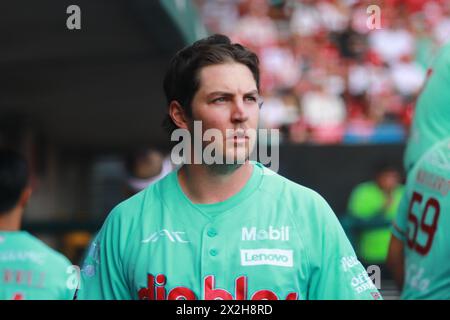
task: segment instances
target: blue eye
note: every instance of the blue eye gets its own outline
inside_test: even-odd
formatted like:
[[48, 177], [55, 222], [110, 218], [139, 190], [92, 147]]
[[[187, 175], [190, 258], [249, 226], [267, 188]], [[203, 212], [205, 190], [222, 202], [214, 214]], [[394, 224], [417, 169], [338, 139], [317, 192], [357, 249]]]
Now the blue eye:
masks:
[[249, 97], [245, 97], [245, 100], [249, 102], [257, 102], [257, 98], [252, 96], [247, 96]]
[[228, 100], [224, 97], [221, 97], [217, 98], [212, 101], [214, 103], [218, 103], [225, 102]]

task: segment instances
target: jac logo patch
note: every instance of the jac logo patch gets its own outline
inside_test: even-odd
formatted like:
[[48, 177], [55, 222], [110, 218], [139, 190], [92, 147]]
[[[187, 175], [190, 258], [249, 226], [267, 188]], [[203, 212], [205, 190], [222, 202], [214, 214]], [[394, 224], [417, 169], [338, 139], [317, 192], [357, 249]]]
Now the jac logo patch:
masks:
[[152, 234], [147, 238], [143, 240], [142, 239], [142, 243], [154, 243], [162, 239], [167, 239], [171, 242], [176, 243], [188, 243], [190, 242], [186, 240], [185, 236], [185, 232], [177, 231], [170, 231], [166, 229], [162, 229], [161, 231], [157, 231]]

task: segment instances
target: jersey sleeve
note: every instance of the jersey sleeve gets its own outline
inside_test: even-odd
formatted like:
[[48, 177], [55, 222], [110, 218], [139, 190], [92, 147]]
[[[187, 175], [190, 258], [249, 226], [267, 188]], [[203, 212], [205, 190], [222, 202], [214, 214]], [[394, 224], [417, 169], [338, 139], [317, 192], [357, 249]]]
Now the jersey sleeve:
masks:
[[407, 225], [408, 213], [409, 197], [407, 192], [405, 191], [402, 196], [395, 219], [392, 223], [391, 228], [391, 232], [395, 237], [404, 242], [406, 238]]
[[60, 275], [61, 273], [61, 277], [58, 300], [73, 300], [77, 287], [79, 283], [78, 275], [73, 271], [74, 267], [67, 258], [63, 257], [61, 263], [59, 263], [60, 266], [59, 271]]
[[130, 290], [129, 290], [123, 265], [123, 252], [126, 241], [126, 232], [124, 232], [124, 224], [121, 220], [121, 216], [120, 207], [116, 207], [110, 214], [100, 231], [91, 244], [82, 267], [79, 287], [77, 292], [76, 299], [83, 300], [127, 300], [131, 299]]
[[328, 300], [374, 300], [383, 299], [364, 268], [357, 258], [355, 252], [348, 239], [336, 216], [324, 199], [317, 195], [317, 200], [311, 212], [310, 219], [312, 224], [311, 229], [316, 234], [311, 234], [310, 271], [310, 282], [309, 299]]

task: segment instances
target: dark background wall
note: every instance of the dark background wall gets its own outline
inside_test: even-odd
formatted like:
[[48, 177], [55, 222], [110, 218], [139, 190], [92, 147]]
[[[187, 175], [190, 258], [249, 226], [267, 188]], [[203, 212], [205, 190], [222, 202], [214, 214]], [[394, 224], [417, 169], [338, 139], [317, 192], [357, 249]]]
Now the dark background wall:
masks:
[[396, 166], [403, 174], [402, 165], [402, 159], [405, 145], [362, 145], [316, 146], [307, 146], [289, 145], [280, 147], [280, 168], [279, 173], [298, 183], [313, 189], [321, 194], [329, 203], [338, 216], [345, 213], [347, 200], [353, 187], [357, 184], [372, 178], [375, 167], [380, 163], [384, 162], [388, 162]]

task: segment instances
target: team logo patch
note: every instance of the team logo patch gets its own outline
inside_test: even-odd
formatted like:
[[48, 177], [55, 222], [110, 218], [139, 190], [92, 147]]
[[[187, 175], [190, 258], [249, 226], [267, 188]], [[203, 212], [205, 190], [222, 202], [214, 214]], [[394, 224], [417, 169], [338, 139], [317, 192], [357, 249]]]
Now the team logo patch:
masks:
[[91, 245], [88, 252], [85, 262], [82, 268], [82, 273], [87, 277], [91, 277], [95, 276], [96, 272], [96, 268], [100, 263], [100, 244], [97, 239], [91, 244]]
[[273, 249], [240, 249], [241, 255], [241, 265], [244, 266], [270, 265], [284, 267], [293, 267], [293, 250]]
[[162, 230], [155, 232], [152, 234], [147, 238], [142, 240], [141, 242], [144, 243], [154, 243], [162, 239], [166, 239], [174, 243], [188, 243], [190, 242], [186, 239], [185, 232], [177, 231], [170, 231], [166, 229], [162, 229]]

